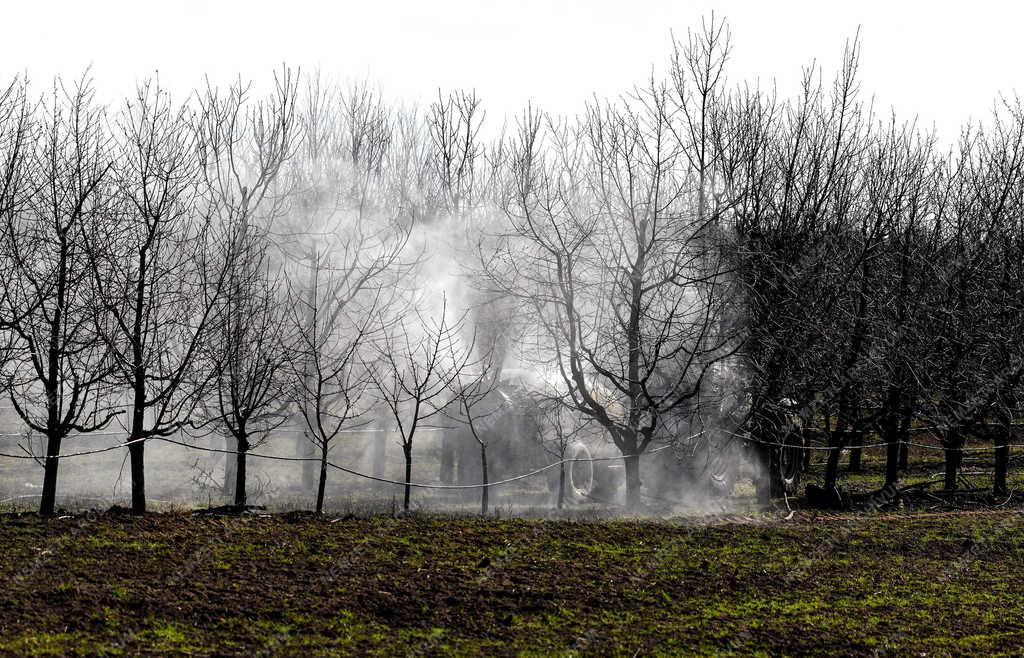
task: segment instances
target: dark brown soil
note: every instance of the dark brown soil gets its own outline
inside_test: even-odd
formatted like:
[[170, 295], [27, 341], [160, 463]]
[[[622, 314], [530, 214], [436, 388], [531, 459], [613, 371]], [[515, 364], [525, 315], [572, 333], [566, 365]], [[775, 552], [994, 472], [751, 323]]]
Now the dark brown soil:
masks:
[[651, 522], [506, 521], [432, 517], [323, 519], [307, 516], [88, 515], [49, 520], [7, 515], [0, 525], [0, 655], [379, 655], [645, 654], [898, 655], [986, 654], [1024, 651], [1024, 598], [1019, 583], [1024, 567], [1024, 517], [1012, 512], [909, 516], [799, 516], [787, 522], [700, 525]]

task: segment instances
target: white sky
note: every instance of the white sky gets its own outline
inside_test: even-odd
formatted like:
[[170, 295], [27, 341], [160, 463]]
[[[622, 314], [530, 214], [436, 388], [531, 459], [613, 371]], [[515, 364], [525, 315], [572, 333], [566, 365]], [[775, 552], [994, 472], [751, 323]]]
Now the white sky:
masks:
[[663, 71], [670, 51], [670, 29], [682, 35], [712, 9], [730, 20], [735, 45], [729, 79], [776, 79], [781, 93], [795, 92], [801, 66], [816, 58], [830, 75], [839, 61], [844, 41], [863, 26], [862, 83], [884, 111], [893, 106], [901, 117], [919, 116], [924, 125], [935, 123], [947, 141], [968, 116], [985, 116], [998, 92], [1024, 91], [1024, 46], [1019, 39], [1024, 9], [1018, 2], [843, 2], [725, 1], [720, 3], [642, 0], [629, 2], [444, 0], [339, 2], [175, 1], [35, 1], [5, 2], [0, 18], [6, 24], [0, 44], [0, 75], [27, 71], [39, 87], [56, 72], [74, 77], [90, 64], [101, 96], [111, 100], [131, 91], [137, 79], [159, 69], [164, 85], [184, 92], [201, 83], [204, 72], [223, 82], [237, 74], [265, 80], [282, 61], [349, 79], [370, 79], [392, 98], [429, 99], [439, 87], [475, 87], [484, 101], [491, 121], [519, 110], [529, 99], [544, 109], [572, 114], [595, 92], [601, 96], [619, 93], [648, 76], [652, 65]]

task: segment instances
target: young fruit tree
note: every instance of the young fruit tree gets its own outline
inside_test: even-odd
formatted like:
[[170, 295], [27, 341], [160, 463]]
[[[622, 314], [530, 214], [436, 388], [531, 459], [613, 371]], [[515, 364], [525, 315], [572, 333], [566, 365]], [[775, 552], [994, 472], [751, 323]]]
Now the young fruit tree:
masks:
[[175, 105], [155, 80], [143, 82], [115, 118], [113, 135], [117, 156], [110, 212], [98, 220], [87, 245], [92, 280], [110, 320], [103, 325], [102, 338], [111, 353], [111, 382], [116, 392], [127, 395], [129, 457], [132, 509], [138, 513], [145, 512], [145, 443], [148, 438], [171, 434], [189, 421], [193, 398], [186, 383], [193, 379], [191, 369], [212, 305], [203, 293], [203, 270], [208, 253], [206, 224], [196, 219], [198, 204], [198, 169], [188, 111]]
[[265, 443], [271, 432], [288, 419], [289, 367], [292, 345], [287, 333], [284, 289], [269, 260], [267, 237], [256, 228], [243, 223], [230, 226], [223, 234], [223, 257], [230, 263], [207, 339], [204, 343], [204, 356], [212, 371], [212, 382], [203, 409], [211, 425], [232, 436], [236, 448], [234, 458], [234, 506], [246, 506], [246, 457], [249, 451]]
[[117, 413], [105, 405], [105, 384], [110, 368], [110, 350], [99, 334], [108, 317], [90, 277], [86, 241], [95, 236], [95, 219], [106, 214], [106, 188], [112, 177], [108, 136], [105, 131], [105, 114], [94, 102], [92, 89], [85, 77], [71, 88], [58, 81], [41, 108], [43, 116], [30, 145], [24, 108], [15, 109], [13, 133], [7, 134], [14, 149], [8, 159], [3, 196], [3, 250], [10, 272], [5, 278], [2, 315], [11, 337], [6, 383], [12, 406], [25, 425], [47, 438], [40, 515], [53, 515], [61, 446], [71, 433], [86, 433], [102, 429]]
[[303, 424], [305, 437], [318, 452], [319, 476], [316, 492], [316, 512], [323, 510], [330, 448], [344, 430], [359, 426], [361, 417], [367, 410], [365, 394], [372, 376], [366, 365], [366, 352], [372, 349], [369, 343], [385, 328], [379, 318], [391, 317], [395, 274], [407, 235], [386, 229], [375, 231], [364, 229], [340, 233], [332, 256], [322, 255], [313, 263], [308, 290], [301, 289], [292, 293], [287, 331], [295, 338], [292, 353], [292, 396]]
[[[379, 93], [362, 83], [342, 89], [323, 81], [317, 72], [307, 78], [296, 117], [303, 137], [285, 175], [291, 188], [289, 210], [274, 230], [275, 242], [289, 265], [291, 293], [295, 299], [292, 310], [303, 309], [305, 320], [292, 316], [292, 330], [303, 337], [295, 373], [304, 380], [298, 384], [300, 401], [313, 407], [296, 409], [295, 417], [307, 430], [296, 436], [298, 452], [303, 457], [302, 486], [313, 492], [317, 460], [321, 462], [320, 480], [325, 480], [326, 451], [342, 424], [314, 431], [316, 419], [328, 411], [316, 408], [318, 381], [323, 375], [333, 380], [334, 394], [360, 384], [361, 378], [349, 372], [364, 342], [364, 328], [359, 328], [390, 295], [383, 295], [373, 302], [376, 293], [384, 292], [383, 277], [401, 269], [396, 262], [408, 236], [400, 224], [402, 196], [391, 184], [396, 163], [389, 158], [392, 137], [392, 118]], [[330, 374], [318, 373], [317, 359], [345, 362], [345, 368], [328, 367]], [[349, 413], [342, 413], [334, 420], [351, 421]], [[355, 341], [346, 348], [341, 344], [350, 339]]]
[[[297, 119], [298, 75], [285, 68], [274, 75], [275, 88], [266, 98], [252, 98], [251, 83], [234, 82], [225, 92], [208, 84], [200, 99], [200, 110], [195, 122], [196, 146], [199, 162], [205, 212], [213, 228], [215, 247], [220, 249], [220, 273], [207, 279], [212, 285], [210, 299], [215, 300], [217, 313], [234, 312], [249, 302], [256, 305], [251, 309], [265, 324], [248, 338], [240, 335], [242, 319], [217, 318], [220, 346], [230, 352], [225, 331], [234, 332], [236, 341], [258, 340], [261, 354], [248, 365], [260, 364], [261, 374], [251, 376], [274, 389], [278, 386], [285, 357], [277, 352], [283, 346], [272, 347], [271, 334], [280, 332], [283, 321], [270, 301], [243, 300], [248, 293], [276, 295], [272, 282], [280, 277], [280, 266], [267, 252], [265, 242], [270, 241], [272, 228], [284, 212], [292, 190], [283, 180], [285, 167], [294, 155], [302, 136]], [[225, 462], [225, 493], [233, 480], [236, 495], [245, 475], [237, 473], [237, 467], [244, 464], [245, 444], [238, 444], [240, 427], [237, 422], [231, 427], [222, 424], [218, 429], [226, 433], [226, 446], [237, 454]], [[267, 394], [258, 383], [250, 380], [248, 393], [262, 398]], [[225, 323], [236, 322], [235, 329], [225, 329]], [[226, 382], [216, 377], [212, 380], [220, 387]], [[235, 372], [236, 391], [241, 373]], [[251, 284], [257, 289], [244, 290]]]
[[[445, 416], [464, 426], [469, 435], [479, 448], [481, 481], [480, 479], [481, 514], [485, 516], [488, 512], [490, 494], [487, 447], [491, 436], [491, 426], [495, 417], [501, 412], [504, 399], [495, 395], [499, 381], [500, 369], [495, 363], [493, 357], [495, 353], [491, 352], [477, 361], [474, 368], [467, 368], [453, 379], [450, 385], [452, 401], [445, 410]], [[449, 358], [454, 362], [458, 357], [453, 352]]]
[[472, 369], [473, 344], [462, 344], [463, 317], [453, 322], [448, 319], [446, 298], [436, 318], [427, 318], [419, 311], [415, 313], [418, 322], [411, 326], [402, 319], [391, 328], [382, 327], [381, 336], [377, 343], [377, 364], [366, 364], [380, 401], [390, 412], [397, 426], [405, 461], [403, 510], [408, 512], [410, 508], [414, 441], [425, 422], [442, 413], [452, 401], [450, 393], [460, 376]]

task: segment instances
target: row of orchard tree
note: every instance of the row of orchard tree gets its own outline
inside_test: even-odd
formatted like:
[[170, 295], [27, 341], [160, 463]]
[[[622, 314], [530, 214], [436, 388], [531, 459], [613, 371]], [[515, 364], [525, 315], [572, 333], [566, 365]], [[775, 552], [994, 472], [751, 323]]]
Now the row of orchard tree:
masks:
[[284, 422], [298, 419], [320, 465], [316, 507], [322, 509], [330, 447], [373, 408], [387, 410], [400, 437], [408, 484], [418, 429], [440, 413], [466, 424], [480, 443], [486, 478], [486, 445], [475, 429], [493, 410], [483, 403], [505, 365], [515, 362], [554, 374], [559, 407], [605, 430], [623, 456], [628, 506], [640, 504], [640, 460], [652, 444], [715, 421], [727, 399], [734, 401], [731, 431], [752, 443], [767, 466], [793, 413], [818, 430], [829, 450], [824, 485], [834, 491], [842, 452], [873, 436], [887, 446], [886, 483], [897, 482], [911, 431], [927, 427], [945, 447], [946, 488], [956, 488], [964, 446], [971, 436], [994, 442], [997, 490], [1003, 491], [1021, 387], [1024, 308], [1024, 111], [1016, 99], [999, 99], [988, 121], [966, 126], [950, 148], [919, 126], [876, 111], [859, 87], [857, 40], [847, 45], [838, 72], [829, 83], [811, 66], [793, 98], [726, 79], [731, 40], [726, 24], [712, 20], [675, 45], [666, 71], [617, 99], [595, 100], [573, 118], [529, 110], [487, 133], [481, 104], [473, 93], [443, 94], [424, 108], [392, 106], [367, 85], [340, 87], [283, 69], [263, 96], [240, 82], [174, 99], [152, 79], [116, 108], [99, 105], [87, 78], [40, 93], [18, 78], [0, 94], [0, 328], [3, 336], [3, 385], [20, 419], [46, 440], [41, 513], [53, 513], [62, 444], [69, 437], [123, 427], [130, 457], [133, 510], [145, 511], [145, 442], [193, 428], [211, 428], [234, 439], [236, 504], [245, 504], [245, 456]]
[[[725, 74], [730, 48], [728, 26], [713, 21], [676, 46], [666, 79], [654, 79], [617, 102], [593, 103], [581, 117], [567, 122], [527, 113], [507, 153], [511, 187], [506, 193], [508, 269], [517, 272], [505, 292], [526, 302], [556, 348], [555, 364], [569, 382], [570, 404], [607, 427], [626, 459], [628, 492], [639, 491], [637, 459], [678, 412], [711, 417], [727, 392], [741, 418], [738, 426], [771, 471], [789, 418], [797, 413], [829, 449], [823, 484], [836, 503], [840, 455], [848, 448], [856, 470], [865, 436], [887, 446], [885, 484], [898, 481], [912, 430], [937, 436], [945, 455], [945, 488], [955, 490], [967, 438], [991, 441], [995, 452], [995, 492], [1004, 493], [1024, 368], [1024, 110], [1016, 98], [999, 98], [987, 122], [966, 125], [949, 148], [918, 126], [875, 111], [858, 82], [859, 41], [848, 43], [835, 79], [825, 84], [817, 68], [808, 68], [797, 97], [780, 100], [773, 91], [727, 84]], [[614, 390], [621, 414], [593, 393], [594, 380]], [[771, 495], [771, 477], [758, 484], [763, 496]]]
[[[46, 441], [41, 513], [53, 513], [62, 444], [67, 437], [123, 427], [130, 457], [132, 509], [145, 511], [146, 439], [172, 436], [188, 428], [213, 427], [237, 442], [239, 498], [244, 503], [245, 453], [297, 409], [313, 435], [325, 445], [352, 414], [357, 387], [347, 381], [359, 344], [378, 329], [389, 303], [405, 234], [399, 225], [406, 183], [418, 173], [387, 163], [393, 179], [384, 180], [380, 109], [366, 89], [356, 89], [342, 99], [308, 79], [301, 95], [299, 77], [284, 69], [269, 95], [255, 98], [248, 85], [210, 86], [178, 104], [154, 81], [145, 82], [116, 112], [99, 106], [87, 78], [71, 86], [57, 80], [50, 91], [35, 99], [25, 80], [14, 80], [0, 97], [0, 125], [3, 294], [0, 321], [4, 336], [4, 386], [17, 415]], [[378, 188], [387, 187], [393, 208], [384, 208]], [[391, 213], [394, 221], [379, 221], [381, 213]]]

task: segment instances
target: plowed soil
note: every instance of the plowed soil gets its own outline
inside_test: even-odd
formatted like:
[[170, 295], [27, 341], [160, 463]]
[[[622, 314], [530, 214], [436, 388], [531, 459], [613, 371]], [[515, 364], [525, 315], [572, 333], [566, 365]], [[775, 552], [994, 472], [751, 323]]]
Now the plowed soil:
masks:
[[414, 655], [842, 655], [987, 655], [1024, 652], [1024, 516], [1011, 511], [970, 514], [822, 516], [799, 514], [787, 521], [700, 524], [645, 521], [527, 521], [440, 517], [323, 519], [306, 515], [220, 517], [178, 513], [133, 517], [118, 512], [43, 520], [30, 515], [0, 517], [0, 655], [188, 655], [205, 656]]

